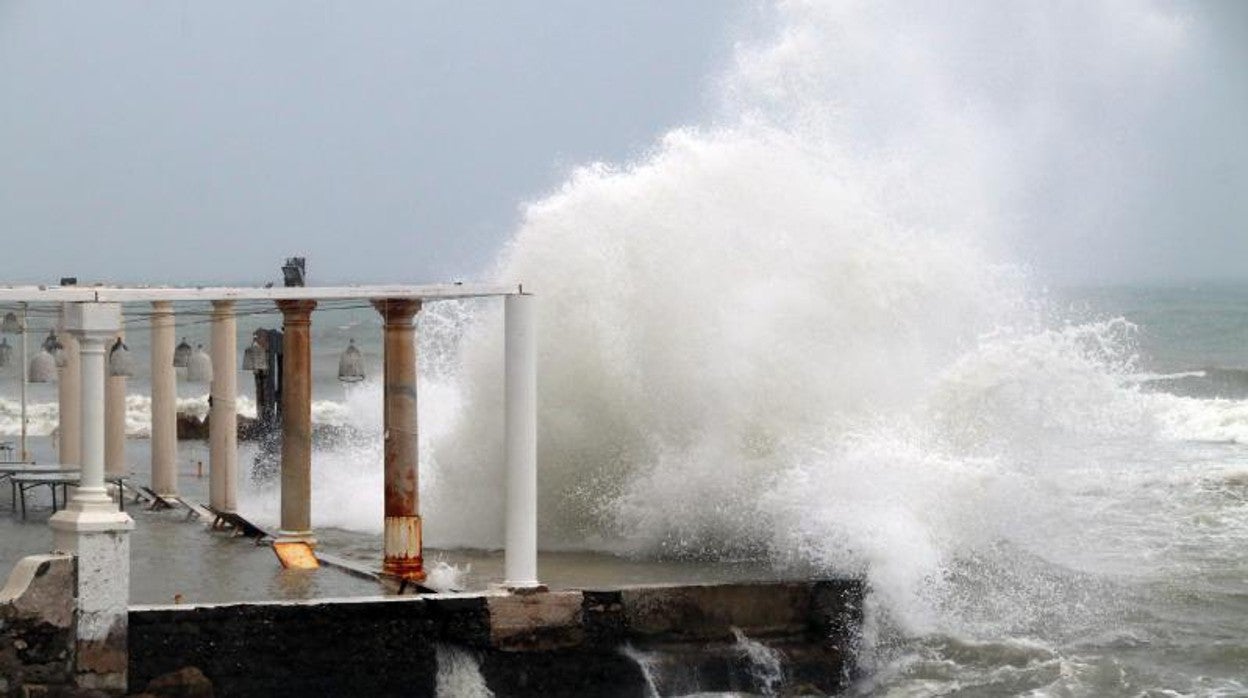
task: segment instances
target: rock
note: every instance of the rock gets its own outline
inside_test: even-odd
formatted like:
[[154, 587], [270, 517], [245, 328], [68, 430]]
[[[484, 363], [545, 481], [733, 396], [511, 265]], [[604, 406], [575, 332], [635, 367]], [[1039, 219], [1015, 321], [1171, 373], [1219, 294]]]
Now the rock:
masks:
[[150, 681], [145, 689], [145, 693], [164, 698], [213, 698], [214, 690], [211, 681], [197, 667], [185, 667], [176, 671], [155, 678]]

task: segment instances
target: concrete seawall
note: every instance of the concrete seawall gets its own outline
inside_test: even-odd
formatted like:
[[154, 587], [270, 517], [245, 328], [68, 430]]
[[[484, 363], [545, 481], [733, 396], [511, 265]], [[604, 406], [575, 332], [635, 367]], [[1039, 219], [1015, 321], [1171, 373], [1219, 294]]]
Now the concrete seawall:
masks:
[[736, 631], [771, 650], [783, 668], [783, 685], [790, 690], [836, 693], [853, 673], [853, 649], [861, 623], [863, 585], [852, 579], [808, 582], [639, 587], [523, 594], [488, 593], [253, 604], [131, 607], [129, 621], [130, 691], [141, 692], [152, 679], [194, 666], [211, 681], [217, 696], [334, 695], [433, 696], [437, 690], [439, 649], [459, 648], [477, 659], [481, 677], [496, 696], [645, 696], [655, 687], [660, 693], [759, 689], [757, 672]]

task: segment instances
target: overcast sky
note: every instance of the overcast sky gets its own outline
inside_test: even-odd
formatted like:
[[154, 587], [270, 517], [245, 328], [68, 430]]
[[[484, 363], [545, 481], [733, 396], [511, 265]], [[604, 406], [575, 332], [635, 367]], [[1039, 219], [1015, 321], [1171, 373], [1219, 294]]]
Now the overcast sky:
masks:
[[252, 281], [272, 278], [285, 255], [306, 254], [312, 281], [430, 281], [475, 275], [489, 263], [518, 220], [520, 204], [552, 190], [573, 165], [597, 159], [622, 160], [643, 150], [668, 127], [698, 117], [706, 99], [707, 77], [732, 54], [729, 23], [739, 3], [710, 0], [670, 2], [258, 2], [73, 2], [0, 0], [0, 230], [4, 277], [26, 281], [54, 281], [63, 275], [130, 281]]
[[[714, 108], [714, 79], [731, 65], [734, 42], [766, 35], [756, 2], [741, 0], [617, 2], [183, 2], [0, 0], [0, 252], [5, 280], [49, 282], [70, 274], [89, 280], [144, 282], [260, 282], [277, 278], [276, 269], [285, 255], [307, 255], [312, 283], [470, 279], [487, 266], [516, 225], [521, 205], [552, 190], [575, 164], [635, 159], [669, 128], [702, 121]], [[1248, 2], [1166, 3], [1191, 16], [1188, 48], [1157, 104], [1109, 119], [1116, 100], [1096, 99], [1090, 125], [1118, 130], [1103, 172], [1071, 172], [1080, 158], [1055, 156], [1018, 201], [1017, 259], [1062, 282], [1248, 278]], [[1115, 179], [1090, 201], [1068, 183], [1092, 176]]]

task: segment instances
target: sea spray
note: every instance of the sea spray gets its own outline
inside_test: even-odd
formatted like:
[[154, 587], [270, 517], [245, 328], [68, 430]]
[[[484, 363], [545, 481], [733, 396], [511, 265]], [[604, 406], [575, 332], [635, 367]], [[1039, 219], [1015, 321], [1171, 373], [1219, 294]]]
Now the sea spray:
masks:
[[657, 675], [660, 667], [656, 656], [650, 653], [639, 650], [631, 645], [625, 645], [618, 650], [626, 657], [636, 663], [643, 676], [647, 691], [647, 698], [661, 698], [659, 687], [659, 679]]
[[478, 659], [467, 650], [449, 645], [438, 645], [436, 649], [437, 662], [436, 691], [437, 698], [492, 698], [495, 694], [488, 687], [481, 673]]
[[736, 642], [737, 649], [749, 663], [750, 676], [759, 692], [765, 696], [775, 696], [784, 681], [783, 655], [778, 651], [748, 636], [738, 628], [731, 628]]
[[[1157, 405], [1126, 381], [1134, 354], [1127, 326], [1114, 322], [1052, 329], [1049, 309], [1005, 255], [1017, 222], [1003, 212], [1017, 203], [1033, 173], [1014, 164], [1050, 149], [1077, 157], [1045, 121], [1031, 120], [1019, 105], [1067, 106], [1060, 91], [1045, 97], [1025, 92], [1030, 84], [1065, 89], [1031, 63], [994, 64], [965, 82], [954, 79], [972, 58], [959, 41], [988, 25], [993, 11], [968, 8], [965, 27], [940, 16], [856, 3], [791, 2], [775, 11], [775, 37], [743, 44], [734, 66], [719, 81], [723, 107], [711, 124], [672, 130], [639, 162], [579, 167], [558, 191], [526, 207], [522, 224], [493, 271], [498, 281], [522, 281], [538, 294], [540, 447], [543, 544], [666, 556], [763, 557], [831, 572], [866, 574], [894, 618], [909, 628], [959, 627], [960, 561], [965, 555], [1027, 557], [1006, 541], [1043, 546], [1022, 531], [1037, 518], [1064, 515], [1043, 496], [1067, 468], [1095, 468], [1133, 441], [1157, 438]], [[490, 309], [463, 340], [462, 416], [432, 447], [441, 483], [430, 504], [443, 512], [429, 536], [464, 539], [463, 530], [495, 531], [479, 544], [497, 545], [500, 533], [500, 317]], [[1099, 7], [1070, 20], [1114, 28], [1123, 39], [1107, 64], [1092, 43], [1068, 60], [1102, 61], [1098, 84], [1138, 83], [1182, 49], [1181, 24], [1151, 8]], [[1045, 48], [1050, 37], [1024, 28], [1019, 36], [988, 40]], [[1009, 587], [1000, 594], [1028, 607], [1040, 590]], [[465, 496], [483, 505], [471, 511], [445, 506]]]
[[[1173, 537], [1206, 535], [1211, 515], [1186, 516], [1201, 506], [1202, 487], [1233, 494], [1236, 471], [1212, 474], [1140, 467], [1170, 461], [1191, 440], [1240, 438], [1245, 408], [1238, 402], [1176, 398], [1143, 390], [1131, 327], [1118, 320], [1068, 324], [1005, 253], [1022, 235], [1094, 230], [1084, 218], [1119, 199], [1112, 169], [1125, 125], [1100, 123], [1084, 132], [1065, 128], [1109, 93], [1125, 115], [1163, 97], [1166, 69], [1185, 44], [1182, 19], [1148, 5], [1065, 5], [1041, 23], [1030, 8], [977, 4], [955, 12], [865, 3], [785, 2], [773, 12], [774, 37], [743, 41], [734, 66], [718, 80], [722, 108], [703, 124], [671, 130], [638, 162], [580, 166], [556, 192], [525, 207], [522, 224], [490, 275], [499, 282], [522, 282], [538, 297], [540, 498], [542, 546], [607, 550], [642, 556], [765, 559], [796, 574], [862, 574], [872, 587], [863, 661], [884, 675], [903, 676], [916, 653], [947, 672], [940, 680], [920, 675], [913, 686], [957, 686], [966, 657], [1042, 637], [1047, 648], [1122, 626], [1134, 600], [1121, 579], [1205, 569], [1175, 552]], [[485, 302], [445, 310], [456, 339], [456, 364], [422, 387], [422, 443], [422, 506], [429, 544], [497, 547], [502, 542], [502, 319], [497, 305]], [[380, 452], [370, 446], [316, 455], [317, 518], [374, 531], [380, 521]], [[1038, 653], [1039, 675], [1011, 685], [1020, 692], [1054, 683], [1049, 668], [1070, 663]], [[348, 485], [368, 494], [367, 516], [349, 513]], [[1224, 537], [1239, 529], [1234, 512], [1217, 521]], [[1000, 688], [991, 668], [977, 685]], [[439, 320], [438, 303], [421, 314]]]

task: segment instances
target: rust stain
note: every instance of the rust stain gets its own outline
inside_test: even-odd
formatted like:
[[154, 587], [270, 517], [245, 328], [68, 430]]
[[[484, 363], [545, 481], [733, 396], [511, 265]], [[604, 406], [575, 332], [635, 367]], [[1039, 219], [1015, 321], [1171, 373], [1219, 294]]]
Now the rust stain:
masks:
[[312, 548], [308, 543], [300, 541], [274, 542], [272, 547], [283, 567], [289, 569], [316, 569], [321, 566], [315, 555]]

